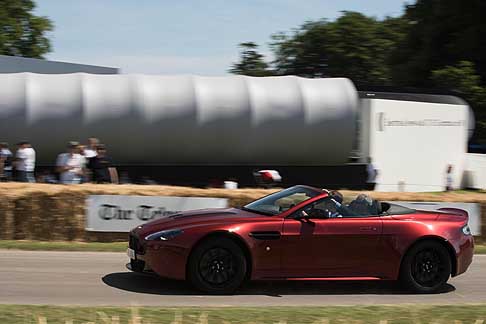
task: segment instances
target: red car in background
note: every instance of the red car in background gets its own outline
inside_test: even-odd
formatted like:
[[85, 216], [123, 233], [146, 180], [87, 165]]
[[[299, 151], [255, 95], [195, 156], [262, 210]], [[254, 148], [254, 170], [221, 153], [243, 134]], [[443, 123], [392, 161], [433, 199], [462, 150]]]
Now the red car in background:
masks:
[[456, 276], [466, 271], [472, 261], [474, 243], [468, 224], [468, 213], [459, 209], [443, 209], [435, 212], [414, 210], [397, 205], [374, 200], [365, 195], [360, 195], [353, 201], [345, 203], [340, 192], [323, 190], [307, 186], [294, 186], [259, 199], [240, 208], [198, 210], [179, 213], [144, 224], [131, 231], [128, 252], [130, 259], [129, 268], [135, 272], [152, 271], [163, 277], [190, 281], [196, 288], [209, 293], [232, 293], [246, 280], [311, 280], [362, 279], [399, 280], [408, 288], [420, 293], [432, 293], [438, 291], [448, 280], [450, 276]]

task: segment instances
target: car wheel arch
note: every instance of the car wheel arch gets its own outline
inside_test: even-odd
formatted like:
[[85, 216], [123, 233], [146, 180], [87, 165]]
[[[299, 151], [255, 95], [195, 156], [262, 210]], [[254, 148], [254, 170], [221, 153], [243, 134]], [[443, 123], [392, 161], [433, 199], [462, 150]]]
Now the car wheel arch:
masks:
[[442, 237], [433, 235], [430, 235], [421, 237], [412, 243], [405, 251], [402, 255], [400, 262], [400, 270], [402, 266], [405, 257], [414, 246], [423, 242], [428, 241], [432, 241], [437, 242], [444, 246], [448, 252], [451, 262], [451, 276], [454, 277], [457, 272], [457, 260], [454, 248], [453, 247], [448, 240]]
[[194, 250], [198, 246], [207, 240], [212, 239], [215, 237], [223, 237], [228, 238], [235, 242], [242, 250], [244, 253], [245, 258], [248, 266], [246, 275], [244, 279], [250, 279], [251, 277], [252, 268], [253, 264], [250, 249], [246, 243], [243, 238], [236, 234], [231, 232], [220, 230], [221, 231], [216, 231], [209, 233], [202, 237], [193, 244], [187, 258], [185, 275], [187, 279], [189, 261]]

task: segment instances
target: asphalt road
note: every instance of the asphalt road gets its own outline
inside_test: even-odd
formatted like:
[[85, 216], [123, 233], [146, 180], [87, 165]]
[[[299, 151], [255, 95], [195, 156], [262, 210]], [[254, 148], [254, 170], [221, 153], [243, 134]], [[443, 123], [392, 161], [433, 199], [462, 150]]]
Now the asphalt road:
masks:
[[451, 280], [443, 293], [432, 295], [420, 295], [405, 293], [389, 282], [281, 282], [248, 283], [238, 294], [231, 296], [206, 296], [194, 291], [184, 282], [166, 280], [150, 275], [142, 275], [129, 272], [125, 269], [126, 256], [121, 253], [51, 252], [39, 252], [0, 250], [0, 303], [13, 304], [100, 305], [193, 306], [288, 306], [309, 305], [390, 304], [406, 303], [429, 304], [486, 303], [486, 256], [475, 256], [474, 262], [465, 274]]

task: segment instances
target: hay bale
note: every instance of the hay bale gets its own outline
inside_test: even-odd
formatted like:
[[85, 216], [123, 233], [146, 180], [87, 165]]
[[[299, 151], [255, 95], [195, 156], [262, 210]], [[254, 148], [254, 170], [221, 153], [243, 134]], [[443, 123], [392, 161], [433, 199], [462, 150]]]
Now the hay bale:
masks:
[[5, 240], [10, 240], [14, 239], [15, 228], [14, 227], [14, 206], [11, 199], [8, 197], [3, 197], [0, 201], [0, 239]]

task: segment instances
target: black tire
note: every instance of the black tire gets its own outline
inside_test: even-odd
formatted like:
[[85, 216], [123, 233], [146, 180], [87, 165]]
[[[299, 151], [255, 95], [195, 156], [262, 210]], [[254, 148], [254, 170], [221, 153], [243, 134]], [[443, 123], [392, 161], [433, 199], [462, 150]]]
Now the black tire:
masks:
[[451, 258], [446, 248], [440, 243], [436, 241], [424, 241], [415, 245], [408, 251], [403, 260], [400, 271], [400, 282], [405, 288], [418, 293], [434, 293], [439, 291], [447, 282], [451, 274]]
[[223, 237], [212, 237], [197, 245], [191, 254], [188, 262], [187, 277], [193, 286], [197, 289], [210, 294], [230, 294], [240, 287], [246, 276], [247, 270], [247, 262], [243, 251], [238, 244], [229, 238]]

